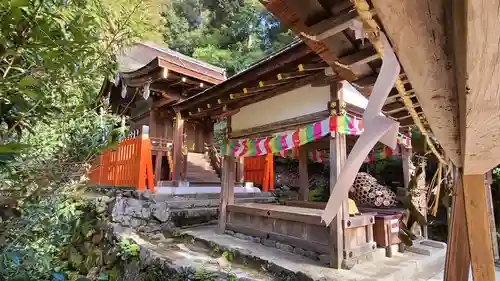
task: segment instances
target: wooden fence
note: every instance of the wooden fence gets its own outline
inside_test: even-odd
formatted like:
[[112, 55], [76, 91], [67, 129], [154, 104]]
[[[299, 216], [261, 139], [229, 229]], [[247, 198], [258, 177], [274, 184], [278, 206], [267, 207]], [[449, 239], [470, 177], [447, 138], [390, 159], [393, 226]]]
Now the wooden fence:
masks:
[[262, 186], [262, 190], [266, 192], [270, 190], [274, 190], [274, 163], [272, 154], [269, 154], [264, 156], [244, 157], [244, 180], [248, 182], [253, 182], [254, 184]]
[[146, 186], [152, 193], [154, 190], [154, 181], [152, 167], [151, 141], [146, 133], [137, 137], [126, 139], [119, 143], [115, 149], [110, 149], [106, 151], [96, 159], [89, 172], [89, 178], [91, 182], [97, 185], [117, 187], [133, 187], [139, 190], [145, 190]]

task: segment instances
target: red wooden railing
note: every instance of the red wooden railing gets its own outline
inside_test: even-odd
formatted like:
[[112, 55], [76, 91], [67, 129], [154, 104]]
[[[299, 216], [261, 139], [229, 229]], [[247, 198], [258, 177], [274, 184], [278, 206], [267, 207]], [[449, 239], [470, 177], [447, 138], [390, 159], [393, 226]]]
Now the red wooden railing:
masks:
[[254, 184], [262, 186], [262, 190], [266, 192], [270, 190], [274, 190], [274, 163], [272, 154], [264, 156], [244, 157], [244, 180], [248, 182], [253, 182]]
[[154, 192], [154, 183], [152, 167], [151, 144], [150, 139], [144, 134], [134, 138], [126, 139], [119, 143], [116, 149], [111, 149], [106, 151], [96, 159], [89, 172], [89, 178], [92, 183], [99, 185], [118, 187], [134, 187], [138, 190], [145, 190], [147, 186], [150, 191]]

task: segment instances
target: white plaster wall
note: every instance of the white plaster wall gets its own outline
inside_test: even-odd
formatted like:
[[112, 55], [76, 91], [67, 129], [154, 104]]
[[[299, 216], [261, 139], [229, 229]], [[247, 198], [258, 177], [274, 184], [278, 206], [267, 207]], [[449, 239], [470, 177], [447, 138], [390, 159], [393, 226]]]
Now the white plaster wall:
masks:
[[[233, 115], [231, 120], [232, 130], [236, 131], [264, 125], [296, 117], [327, 110], [327, 104], [330, 100], [330, 91], [329, 86], [319, 87], [312, 87], [308, 85], [293, 90], [284, 94], [276, 96], [266, 100], [243, 107], [237, 114]], [[346, 103], [351, 104], [360, 108], [366, 108], [368, 101], [365, 97], [347, 82], [343, 82], [344, 99]]]
[[321, 87], [312, 87], [309, 85], [295, 89], [289, 92], [241, 108], [239, 112], [232, 116], [231, 122], [232, 130], [235, 131], [251, 128], [280, 121], [300, 116], [326, 110], [328, 101], [330, 100], [329, 86]]

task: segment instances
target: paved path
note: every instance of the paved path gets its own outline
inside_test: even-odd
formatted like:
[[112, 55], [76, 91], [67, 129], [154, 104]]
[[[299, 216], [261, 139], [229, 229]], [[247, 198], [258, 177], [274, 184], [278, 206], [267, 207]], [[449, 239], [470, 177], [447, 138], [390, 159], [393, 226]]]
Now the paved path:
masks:
[[[441, 272], [430, 279], [426, 280], [429, 281], [442, 281], [444, 276], [444, 272], [445, 271]], [[498, 281], [500, 281], [500, 268], [496, 267], [496, 276], [495, 280]], [[473, 280], [472, 277], [471, 273], [469, 273], [469, 280], [471, 281]]]
[[[215, 226], [205, 226], [181, 230], [183, 233], [212, 245], [216, 245], [221, 249], [227, 249], [245, 256], [250, 260], [259, 260], [271, 265], [270, 268], [278, 268], [282, 271], [287, 272], [294, 272], [297, 276], [304, 275], [313, 280], [322, 280], [326, 279], [336, 281], [424, 281], [443, 269], [445, 253], [446, 249], [434, 249], [431, 256], [422, 255], [409, 252], [402, 254], [395, 252], [392, 258], [386, 258], [385, 254], [381, 257], [373, 259], [375, 261], [358, 264], [351, 270], [337, 270], [328, 267], [317, 261], [298, 255], [282, 251], [256, 243], [245, 240], [239, 239], [229, 235], [220, 235], [216, 233]], [[382, 253], [385, 250], [380, 249]]]

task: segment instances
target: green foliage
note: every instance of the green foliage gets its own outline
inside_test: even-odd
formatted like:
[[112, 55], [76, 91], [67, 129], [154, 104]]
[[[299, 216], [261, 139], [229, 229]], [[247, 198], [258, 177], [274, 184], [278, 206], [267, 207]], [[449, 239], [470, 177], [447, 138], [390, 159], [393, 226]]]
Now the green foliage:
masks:
[[213, 140], [213, 144], [218, 148], [222, 148], [226, 141], [225, 138], [226, 138], [227, 126], [227, 120], [225, 119], [214, 124]]
[[55, 197], [38, 200], [34, 202], [25, 202], [22, 207], [22, 216], [11, 223], [0, 236], [3, 243], [0, 244], [0, 276], [4, 276], [8, 280], [50, 280], [51, 272], [62, 272], [72, 269], [78, 270], [84, 266], [90, 267], [94, 266], [95, 260], [85, 259], [82, 253], [74, 245], [85, 240], [97, 240], [96, 236], [101, 234], [97, 232], [97, 219], [102, 215], [96, 214], [96, 203], [84, 200], [74, 194], [78, 192], [73, 188], [67, 187]]
[[[97, 229], [98, 219], [101, 215], [92, 204], [75, 195], [85, 187], [85, 176], [90, 163], [104, 149], [114, 144], [120, 136], [117, 129], [119, 118], [108, 113], [107, 104], [102, 104], [98, 94], [104, 78], [110, 77], [116, 68], [115, 57], [118, 52], [143, 37], [153, 40], [161, 36], [161, 16], [152, 16], [152, 11], [158, 7], [155, 1], [140, 1], [82, 0], [73, 1], [37, 0], [0, 0], [0, 190], [11, 189], [19, 206], [20, 216], [11, 216], [5, 220], [0, 220], [0, 279], [13, 280], [53, 280], [51, 274], [55, 272], [73, 281], [91, 268], [102, 264], [104, 253], [99, 246], [104, 234]], [[81, 247], [85, 243], [93, 246]]]
[[167, 5], [164, 15], [166, 23], [165, 39], [169, 47], [182, 53], [227, 69], [228, 74], [232, 75], [267, 55], [276, 51], [292, 41], [294, 37], [291, 32], [282, 28], [277, 20], [256, 0], [234, 0], [230, 1], [208, 0], [172, 0]]
[[27, 143], [23, 138], [27, 133], [35, 133], [37, 124], [53, 124], [55, 119], [67, 120], [68, 116], [79, 115], [91, 109], [95, 103], [103, 78], [111, 75], [116, 68], [115, 57], [120, 50], [136, 41], [146, 32], [153, 34], [153, 30], [146, 30], [145, 26], [150, 26], [149, 15], [151, 3], [147, 1], [130, 1], [88, 0], [69, 1], [41, 0], [8, 0], [0, 2], [0, 131], [0, 163], [9, 161], [20, 152], [19, 146], [12, 146], [13, 142]]
[[233, 261], [234, 257], [234, 255], [232, 251], [225, 251], [222, 253], [222, 257], [223, 257], [228, 261], [230, 262]]
[[211, 272], [207, 270], [203, 267], [197, 269], [192, 279], [190, 280], [197, 281], [215, 281], [217, 276], [216, 275], [214, 272]]
[[118, 255], [123, 261], [129, 260], [133, 258], [137, 258], [139, 255], [140, 249], [139, 245], [138, 245], [132, 241], [127, 239], [124, 239], [119, 242], [118, 246], [119, 252], [118, 250]]

